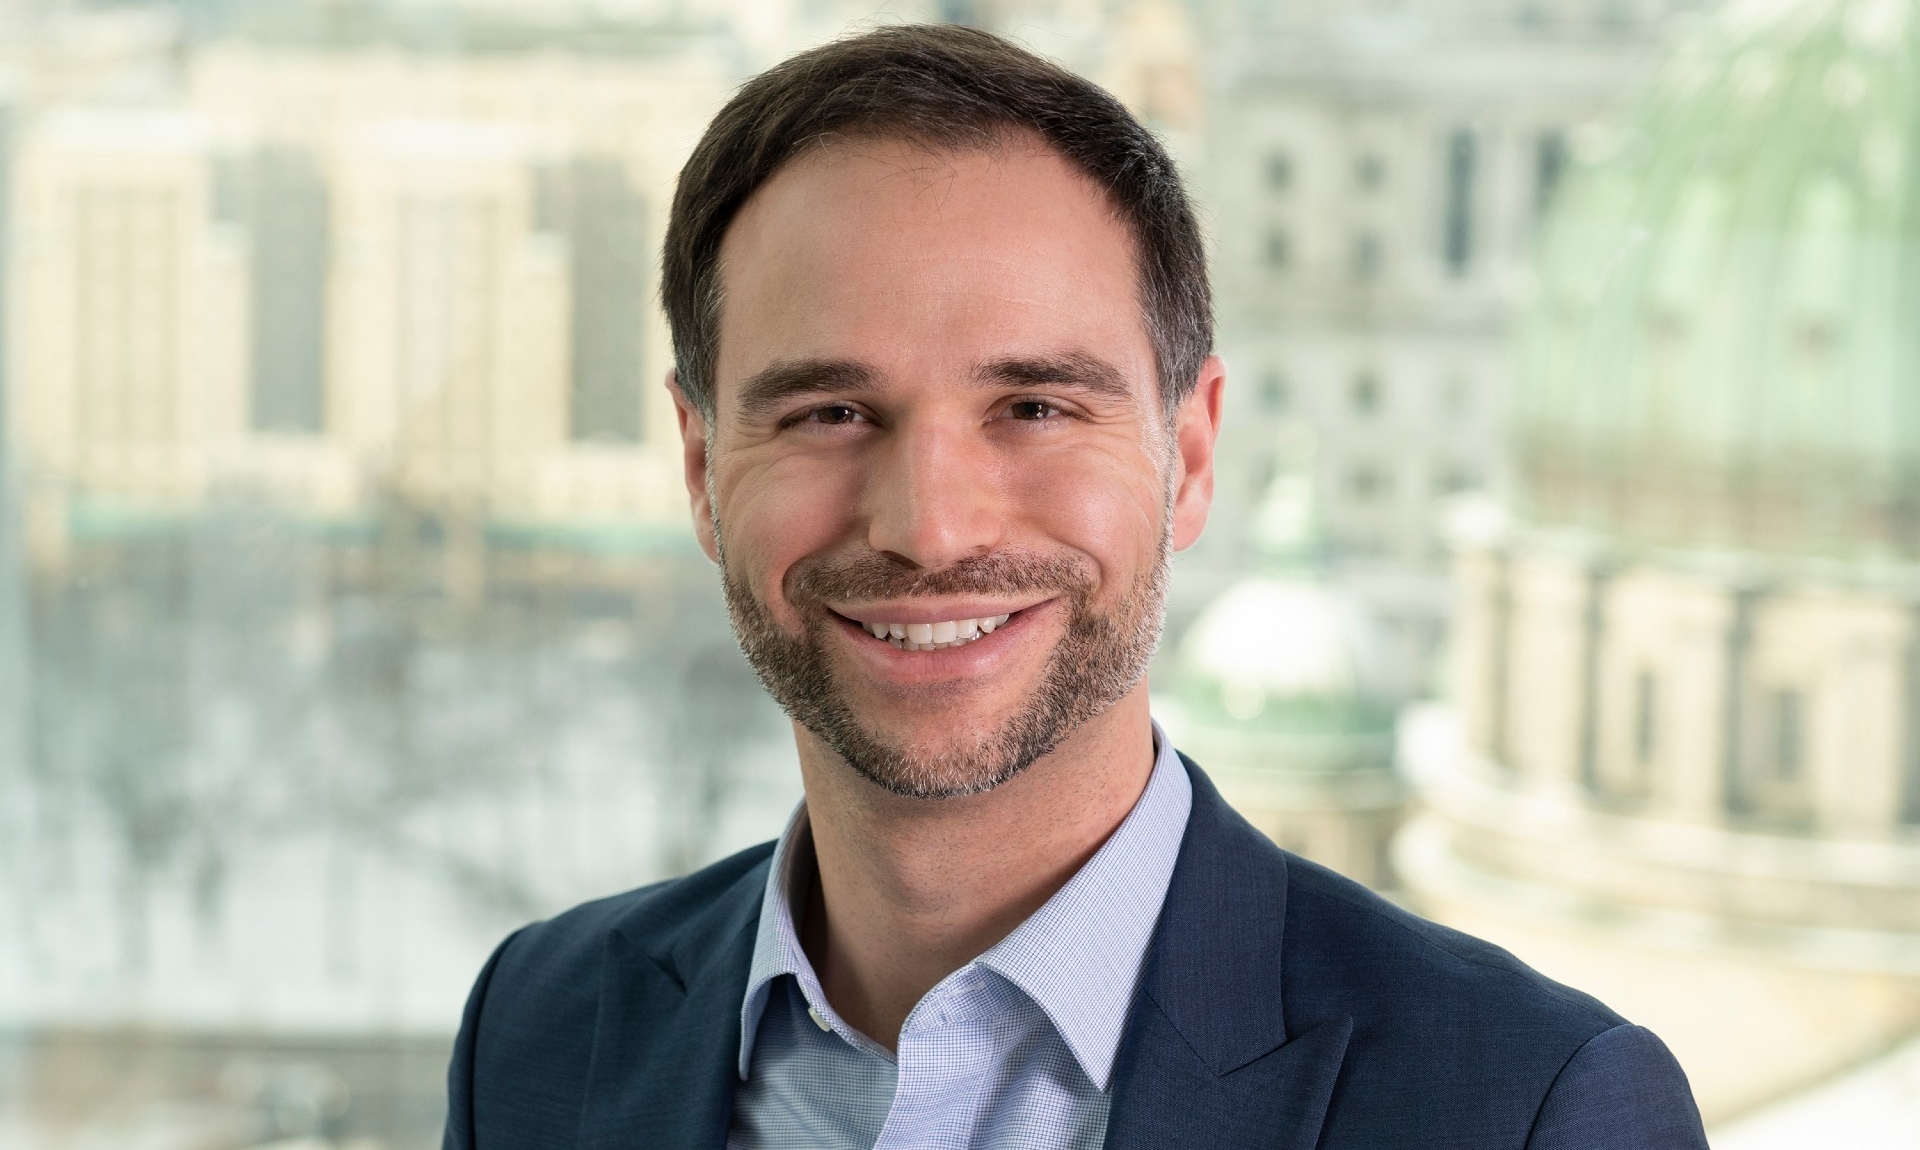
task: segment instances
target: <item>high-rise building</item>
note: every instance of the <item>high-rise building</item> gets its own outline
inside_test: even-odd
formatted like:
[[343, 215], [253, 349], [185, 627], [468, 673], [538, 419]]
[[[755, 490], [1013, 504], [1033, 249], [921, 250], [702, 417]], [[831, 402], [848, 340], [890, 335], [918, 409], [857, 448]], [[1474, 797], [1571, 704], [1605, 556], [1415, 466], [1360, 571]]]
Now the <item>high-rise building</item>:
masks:
[[225, 45], [195, 55], [177, 108], [55, 110], [21, 142], [21, 215], [42, 241], [20, 263], [18, 441], [36, 493], [36, 541], [42, 555], [58, 556], [77, 525], [191, 512], [218, 492], [255, 491], [320, 519], [347, 525], [392, 496], [500, 538], [592, 537], [613, 548], [687, 542], [674, 419], [664, 381], [672, 356], [656, 303], [656, 255], [677, 164], [726, 90], [726, 64], [697, 39], [663, 44], [647, 64], [514, 53], [465, 59]]
[[1910, 319], [1920, 295], [1919, 11], [1909, 4], [1841, 3], [1733, 7], [1716, 29], [1678, 55], [1652, 99], [1577, 155], [1543, 245], [1538, 295], [1525, 320], [1511, 431], [1518, 481], [1508, 511], [1462, 522], [1455, 712], [1421, 719], [1407, 745], [1429, 809], [1401, 838], [1401, 872], [1427, 911], [1494, 940], [1660, 1032], [1688, 1069], [1709, 1120], [1735, 1114], [1871, 1059], [1920, 1031], [1920, 438], [1920, 343]]

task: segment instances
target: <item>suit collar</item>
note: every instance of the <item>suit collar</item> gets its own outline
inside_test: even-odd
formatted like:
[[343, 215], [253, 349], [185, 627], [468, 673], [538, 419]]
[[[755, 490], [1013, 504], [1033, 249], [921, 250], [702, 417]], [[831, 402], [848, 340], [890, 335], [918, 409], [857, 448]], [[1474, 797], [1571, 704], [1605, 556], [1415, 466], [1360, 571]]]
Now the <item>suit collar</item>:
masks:
[[738, 876], [673, 934], [661, 938], [642, 921], [619, 924], [606, 934], [598, 1011], [577, 1143], [586, 1150], [647, 1144], [711, 1150], [724, 1148], [732, 1112], [739, 1031], [727, 1023], [738, 1017], [767, 870], [764, 859]]
[[1115, 1070], [1108, 1146], [1114, 1150], [1153, 1147], [1313, 1147], [1352, 1031], [1350, 1018], [1288, 1019], [1284, 1005], [1284, 949], [1288, 888], [1286, 855], [1229, 808], [1203, 773], [1183, 757], [1193, 782], [1193, 805], [1168, 897], [1146, 961]]

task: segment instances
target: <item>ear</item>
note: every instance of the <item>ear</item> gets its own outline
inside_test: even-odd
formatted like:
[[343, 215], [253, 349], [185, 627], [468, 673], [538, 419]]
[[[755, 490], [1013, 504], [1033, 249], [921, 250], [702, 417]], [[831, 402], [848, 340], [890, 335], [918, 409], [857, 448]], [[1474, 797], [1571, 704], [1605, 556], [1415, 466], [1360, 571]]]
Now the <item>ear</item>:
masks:
[[718, 562], [719, 554], [707, 484], [710, 436], [708, 424], [697, 408], [689, 401], [679, 384], [676, 369], [670, 369], [666, 378], [666, 385], [673, 397], [683, 449], [683, 477], [690, 500], [695, 533], [702, 551], [714, 562]]
[[1188, 548], [1200, 537], [1206, 523], [1214, 491], [1214, 452], [1220, 425], [1226, 374], [1224, 363], [1218, 355], [1212, 355], [1202, 365], [1194, 389], [1175, 412], [1175, 442], [1172, 540], [1175, 550]]

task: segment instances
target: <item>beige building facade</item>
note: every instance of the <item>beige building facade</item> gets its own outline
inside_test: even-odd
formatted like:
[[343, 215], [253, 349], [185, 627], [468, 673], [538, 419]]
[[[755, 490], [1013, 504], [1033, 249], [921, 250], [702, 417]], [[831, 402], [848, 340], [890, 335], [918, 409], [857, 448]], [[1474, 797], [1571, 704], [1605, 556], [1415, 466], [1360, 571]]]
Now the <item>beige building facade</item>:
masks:
[[1397, 858], [1424, 911], [1492, 938], [1662, 1033], [1688, 1068], [1709, 1118], [1724, 1118], [1847, 1068], [1920, 1028], [1920, 836], [1916, 836], [1913, 731], [1920, 646], [1911, 582], [1892, 585], [1789, 564], [1709, 566], [1685, 555], [1601, 556], [1558, 541], [1512, 538], [1470, 546], [1462, 556], [1456, 712], [1421, 714], [1407, 725], [1406, 758], [1428, 807], [1400, 841]]
[[677, 165], [728, 86], [723, 64], [693, 45], [647, 67], [533, 55], [453, 61], [376, 52], [347, 56], [230, 45], [195, 57], [181, 104], [163, 111], [56, 109], [25, 124], [18, 146], [9, 413], [37, 557], [60, 556], [72, 535], [122, 517], [189, 514], [217, 492], [245, 491], [326, 520], [351, 521], [385, 497], [530, 532], [558, 529], [632, 535], [684, 534], [674, 413], [663, 382], [673, 358], [657, 302], [657, 254]]

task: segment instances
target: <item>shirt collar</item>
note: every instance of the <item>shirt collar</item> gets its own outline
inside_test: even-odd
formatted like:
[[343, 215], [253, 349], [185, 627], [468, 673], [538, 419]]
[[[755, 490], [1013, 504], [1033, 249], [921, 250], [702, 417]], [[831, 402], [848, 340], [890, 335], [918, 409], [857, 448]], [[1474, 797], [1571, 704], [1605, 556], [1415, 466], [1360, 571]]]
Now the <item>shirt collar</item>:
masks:
[[[1042, 1008], [1092, 1083], [1105, 1090], [1150, 936], [1159, 917], [1192, 804], [1192, 784], [1170, 741], [1156, 723], [1153, 728], [1157, 759], [1144, 792], [1122, 823], [1079, 871], [1035, 913], [976, 961], [1015, 984]], [[833, 1013], [796, 935], [791, 897], [797, 872], [810, 873], [813, 863], [805, 801], [795, 811], [772, 857], [741, 1015], [740, 1078], [747, 1079], [756, 1035], [773, 980], [791, 973], [816, 1017], [858, 1047], [872, 1044]]]

